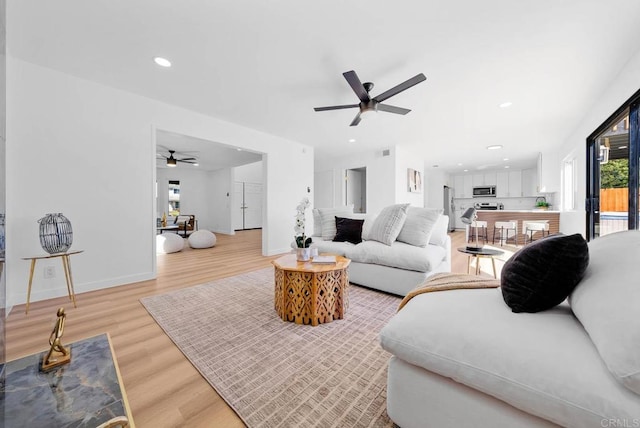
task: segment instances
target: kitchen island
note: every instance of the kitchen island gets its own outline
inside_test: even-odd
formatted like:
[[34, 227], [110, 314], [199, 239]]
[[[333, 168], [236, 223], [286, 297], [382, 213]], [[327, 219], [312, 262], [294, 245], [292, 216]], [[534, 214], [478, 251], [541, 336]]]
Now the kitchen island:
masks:
[[[492, 241], [494, 230], [494, 225], [496, 221], [517, 221], [517, 241], [518, 245], [523, 245], [525, 241], [523, 222], [532, 221], [547, 221], [549, 225], [549, 234], [559, 233], [559, 221], [560, 211], [531, 209], [533, 210], [477, 210], [478, 221], [487, 221], [487, 233], [490, 244]], [[538, 238], [539, 234], [533, 238]]]

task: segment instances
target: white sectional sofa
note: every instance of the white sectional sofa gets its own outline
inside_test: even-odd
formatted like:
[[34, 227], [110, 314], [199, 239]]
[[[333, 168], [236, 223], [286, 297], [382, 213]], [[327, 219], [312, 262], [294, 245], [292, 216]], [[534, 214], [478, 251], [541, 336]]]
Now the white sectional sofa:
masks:
[[556, 426], [581, 427], [640, 427], [640, 296], [639, 277], [640, 231], [631, 231], [604, 236], [588, 243], [589, 264], [582, 279], [564, 302], [548, 310], [535, 313], [514, 313], [505, 303], [501, 288], [441, 291], [417, 295], [381, 330], [381, 346], [392, 354], [388, 370], [387, 411], [392, 420], [403, 428], [452, 426], [461, 427], [536, 427]]
[[[380, 214], [358, 214], [352, 212], [352, 207], [314, 209], [314, 231], [312, 247], [316, 247], [320, 253], [330, 253], [344, 256], [352, 260], [349, 269], [349, 281], [356, 284], [403, 296], [431, 275], [440, 272], [451, 272], [451, 240], [447, 233], [448, 217], [441, 214], [441, 210], [408, 207], [406, 223], [402, 225], [398, 238], [418, 245], [400, 241], [395, 238], [387, 244], [371, 239], [355, 244], [348, 242], [334, 242], [335, 230], [335, 216], [364, 221], [362, 232], [363, 238], [371, 235], [370, 230], [375, 224]], [[429, 221], [419, 217], [421, 213], [431, 217]]]

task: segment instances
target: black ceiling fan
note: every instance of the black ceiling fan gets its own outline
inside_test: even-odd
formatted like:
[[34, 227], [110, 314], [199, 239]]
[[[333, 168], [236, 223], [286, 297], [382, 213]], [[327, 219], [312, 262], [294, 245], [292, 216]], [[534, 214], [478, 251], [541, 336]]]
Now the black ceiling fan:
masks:
[[174, 150], [168, 150], [169, 156], [158, 153], [158, 157], [166, 159], [166, 163], [168, 167], [173, 167], [177, 166], [177, 162], [188, 163], [188, 164], [197, 165], [197, 159], [194, 157], [177, 158], [173, 155], [177, 152]]
[[317, 107], [313, 109], [318, 112], [323, 111], [353, 108], [359, 108], [360, 110], [349, 126], [355, 126], [359, 124], [364, 113], [380, 111], [404, 115], [412, 110], [386, 104], [382, 104], [383, 101], [421, 82], [426, 80], [426, 77], [421, 73], [390, 89], [377, 96], [371, 98], [369, 94], [375, 84], [368, 82], [362, 83], [354, 70], [343, 73], [343, 75], [361, 102], [357, 104], [342, 105], [323, 107]]

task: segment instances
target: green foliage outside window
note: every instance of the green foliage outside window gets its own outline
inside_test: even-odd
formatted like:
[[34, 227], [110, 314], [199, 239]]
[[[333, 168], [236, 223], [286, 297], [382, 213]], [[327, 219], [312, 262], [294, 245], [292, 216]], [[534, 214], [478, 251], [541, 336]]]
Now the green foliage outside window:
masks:
[[601, 165], [601, 188], [624, 188], [628, 187], [628, 180], [629, 172], [628, 159], [614, 159], [605, 164]]

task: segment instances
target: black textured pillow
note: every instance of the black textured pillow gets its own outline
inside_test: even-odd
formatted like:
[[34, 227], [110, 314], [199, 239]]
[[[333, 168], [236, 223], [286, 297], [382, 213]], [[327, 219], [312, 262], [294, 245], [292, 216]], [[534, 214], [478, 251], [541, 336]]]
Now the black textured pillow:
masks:
[[503, 267], [501, 275], [501, 287], [504, 300], [513, 312], [538, 312], [552, 308], [565, 300], [582, 278], [589, 263], [589, 256], [587, 242], [580, 234], [567, 235], [557, 234], [534, 242], [526, 246], [512, 256]]
[[356, 244], [362, 242], [362, 229], [364, 220], [360, 219], [352, 219], [339, 217], [335, 217], [337, 232], [333, 240], [335, 242], [349, 242]]

